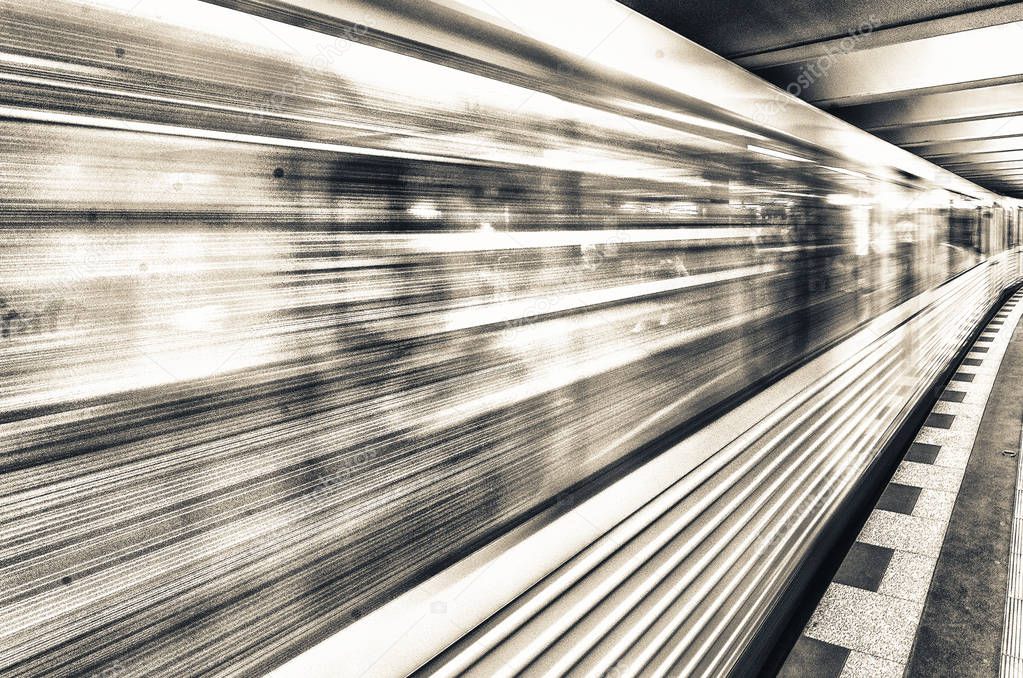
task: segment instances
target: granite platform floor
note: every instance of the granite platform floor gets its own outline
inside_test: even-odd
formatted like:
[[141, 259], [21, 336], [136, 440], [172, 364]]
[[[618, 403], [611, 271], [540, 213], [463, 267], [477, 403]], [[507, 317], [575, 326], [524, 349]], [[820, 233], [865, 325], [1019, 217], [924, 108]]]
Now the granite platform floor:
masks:
[[1023, 331], [1016, 332], [1023, 309], [1023, 290], [1009, 299], [984, 329], [942, 393], [881, 496], [781, 668], [779, 676], [865, 677], [998, 675], [1008, 572], [1009, 543], [1020, 438], [1020, 412], [1023, 408], [1023, 381], [1015, 373], [1023, 370]]

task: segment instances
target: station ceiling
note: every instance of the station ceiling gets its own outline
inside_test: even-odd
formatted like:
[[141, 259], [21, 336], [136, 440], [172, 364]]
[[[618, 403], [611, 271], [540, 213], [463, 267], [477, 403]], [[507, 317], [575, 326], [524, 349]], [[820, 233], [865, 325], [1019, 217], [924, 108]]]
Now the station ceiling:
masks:
[[996, 3], [973, 0], [858, 0], [844, 3], [831, 0], [775, 0], [753, 4], [745, 0], [619, 0], [630, 7], [686, 37], [730, 59], [788, 91], [852, 123], [996, 192], [1023, 198], [1023, 3]]

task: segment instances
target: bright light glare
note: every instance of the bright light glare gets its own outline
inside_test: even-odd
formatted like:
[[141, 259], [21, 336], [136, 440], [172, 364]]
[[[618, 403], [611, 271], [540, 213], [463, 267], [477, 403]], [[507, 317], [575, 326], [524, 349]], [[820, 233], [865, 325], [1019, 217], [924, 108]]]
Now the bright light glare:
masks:
[[868, 177], [861, 173], [854, 171], [841, 168], [824, 165], [821, 165], [822, 168], [833, 172], [850, 176], [863, 179], [867, 179]]
[[764, 155], [776, 158], [805, 163], [813, 162], [811, 160], [798, 156], [754, 145], [748, 145], [747, 150]]
[[708, 119], [665, 109], [658, 108], [635, 102], [624, 102], [624, 106], [636, 112], [668, 119], [688, 125], [696, 126], [716, 131], [767, 141], [767, 137], [751, 131], [723, 123], [716, 122]]
[[411, 206], [408, 211], [413, 216], [424, 219], [435, 219], [440, 217], [441, 213], [433, 203], [424, 201], [420, 201]]
[[843, 194], [829, 194], [826, 198], [826, 202], [831, 205], [838, 206], [848, 206], [858, 203], [857, 199], [853, 195], [841, 193]]
[[182, 310], [172, 315], [171, 322], [176, 329], [189, 332], [208, 332], [216, 328], [219, 319], [225, 311], [217, 306], [209, 305]]
[[862, 205], [854, 209], [853, 214], [853, 220], [855, 251], [858, 256], [865, 256], [869, 254], [870, 242], [870, 207]]

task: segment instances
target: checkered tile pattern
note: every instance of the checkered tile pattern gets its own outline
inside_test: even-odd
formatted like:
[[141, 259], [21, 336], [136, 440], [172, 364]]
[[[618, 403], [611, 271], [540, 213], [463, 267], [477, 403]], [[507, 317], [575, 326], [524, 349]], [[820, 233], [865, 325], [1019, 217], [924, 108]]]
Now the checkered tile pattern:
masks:
[[903, 676], [908, 663], [935, 566], [986, 404], [1008, 343], [1023, 311], [1020, 291], [1003, 307], [978, 338], [933, 409], [817, 607], [781, 671], [782, 676], [806, 675], [808, 669], [816, 676], [869, 677]]

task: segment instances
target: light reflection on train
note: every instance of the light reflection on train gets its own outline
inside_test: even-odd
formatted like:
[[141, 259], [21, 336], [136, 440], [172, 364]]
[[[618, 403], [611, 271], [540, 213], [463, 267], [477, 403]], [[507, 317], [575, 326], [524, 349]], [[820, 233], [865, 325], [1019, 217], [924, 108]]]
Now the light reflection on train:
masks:
[[[60, 673], [95, 669], [120, 661], [155, 671], [216, 672], [230, 659], [265, 669], [391, 597], [419, 577], [708, 410], [720, 407], [893, 307], [1018, 242], [1018, 218], [1001, 206], [946, 192], [921, 180], [783, 146], [751, 131], [664, 127], [350, 43], [344, 60], [313, 68], [282, 48], [259, 45], [216, 18], [228, 10], [195, 4], [221, 32], [205, 41], [151, 16], [126, 25], [114, 9], [31, 0], [9, 8], [10, 26], [0, 45], [25, 65], [2, 104], [55, 115], [0, 120], [0, 202], [5, 216], [0, 251], [0, 433], [4, 455], [3, 579], [0, 664], [13, 671]], [[433, 98], [402, 88], [428, 78]], [[86, 92], [60, 93], [88, 71]], [[308, 39], [306, 32], [279, 25], [284, 40]], [[189, 134], [159, 126], [190, 122], [201, 129]], [[85, 116], [117, 117], [121, 123], [100, 126]], [[394, 69], [417, 76], [378, 82]], [[148, 45], [137, 54], [103, 45]], [[143, 91], [175, 96], [131, 99]]]

